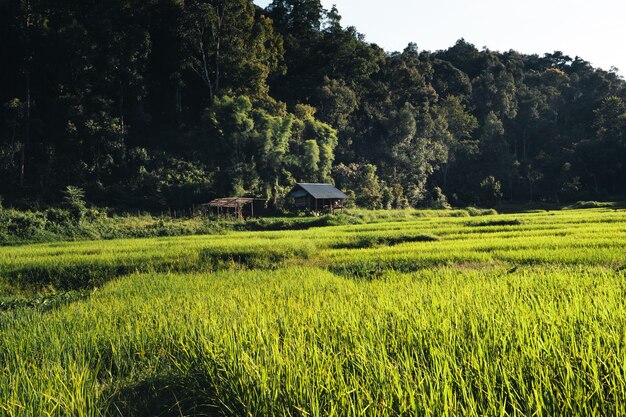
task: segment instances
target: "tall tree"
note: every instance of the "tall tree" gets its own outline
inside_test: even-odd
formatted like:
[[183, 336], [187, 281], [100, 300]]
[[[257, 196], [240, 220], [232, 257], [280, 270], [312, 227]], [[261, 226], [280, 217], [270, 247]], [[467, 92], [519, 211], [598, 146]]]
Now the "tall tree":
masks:
[[282, 40], [274, 34], [273, 27], [269, 19], [261, 15], [257, 16], [254, 4], [248, 0], [193, 0], [186, 3], [183, 19], [183, 27], [187, 28], [184, 34], [188, 51], [187, 67], [197, 75], [207, 89], [210, 103], [220, 93], [242, 93], [258, 97], [264, 97], [268, 91], [265, 81], [270, 74], [279, 69], [282, 57]]

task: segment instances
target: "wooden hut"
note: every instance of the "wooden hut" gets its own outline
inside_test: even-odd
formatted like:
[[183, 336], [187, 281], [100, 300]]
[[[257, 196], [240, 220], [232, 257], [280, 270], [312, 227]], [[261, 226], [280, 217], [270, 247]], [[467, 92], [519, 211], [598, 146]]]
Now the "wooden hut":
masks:
[[287, 194], [287, 198], [293, 200], [293, 206], [299, 210], [308, 210], [333, 212], [338, 209], [343, 209], [343, 202], [349, 197], [331, 184], [313, 183], [297, 183], [291, 191]]
[[255, 217], [255, 204], [264, 204], [266, 200], [262, 199], [241, 197], [226, 197], [224, 198], [220, 198], [213, 200], [204, 206], [210, 211], [213, 209], [215, 214], [219, 217], [231, 217], [239, 219], [243, 219], [245, 217]]

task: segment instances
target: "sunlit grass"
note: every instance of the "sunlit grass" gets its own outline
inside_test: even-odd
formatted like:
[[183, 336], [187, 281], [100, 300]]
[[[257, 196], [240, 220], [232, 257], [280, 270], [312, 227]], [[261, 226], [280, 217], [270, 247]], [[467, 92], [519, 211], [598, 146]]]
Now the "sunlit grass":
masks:
[[0, 291], [5, 300], [22, 299], [71, 290], [66, 302], [9, 304], [0, 313], [0, 416], [199, 415], [474, 416], [493, 415], [621, 415], [626, 413], [626, 212], [609, 209], [594, 209], [471, 217], [418, 217], [415, 212], [363, 213], [364, 224], [275, 232], [232, 232], [225, 235], [45, 244], [0, 248]]

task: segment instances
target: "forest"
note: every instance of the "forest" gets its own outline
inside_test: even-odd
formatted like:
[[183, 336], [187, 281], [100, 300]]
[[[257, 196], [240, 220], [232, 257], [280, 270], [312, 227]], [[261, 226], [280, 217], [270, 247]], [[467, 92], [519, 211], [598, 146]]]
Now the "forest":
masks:
[[352, 196], [356, 205], [368, 208], [438, 207], [472, 205], [493, 206], [500, 202], [567, 202], [579, 200], [620, 200], [626, 195], [626, 83], [618, 71], [595, 68], [581, 57], [571, 57], [558, 51], [534, 55], [477, 48], [462, 38], [446, 50], [427, 51], [410, 42], [402, 52], [389, 52], [372, 43], [354, 27], [344, 27], [338, 9], [325, 10], [319, 0], [275, 0], [264, 10], [249, 0], [0, 0], [0, 201], [15, 207], [44, 207], [61, 202], [67, 186], [83, 191], [89, 204], [125, 209], [163, 210], [169, 208], [184, 209], [216, 197], [234, 195], [266, 198], [269, 206], [280, 209], [293, 182], [332, 182]]

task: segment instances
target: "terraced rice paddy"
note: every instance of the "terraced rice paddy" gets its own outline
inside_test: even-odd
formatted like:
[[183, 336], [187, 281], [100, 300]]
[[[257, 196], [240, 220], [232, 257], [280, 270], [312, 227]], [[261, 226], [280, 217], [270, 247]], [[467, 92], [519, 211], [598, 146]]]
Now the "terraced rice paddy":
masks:
[[271, 232], [233, 232], [224, 235], [61, 243], [0, 248], [0, 414], [11, 416], [68, 415], [84, 416], [221, 415], [347, 416], [626, 415], [626, 211], [593, 209], [466, 217], [462, 212], [395, 212], [365, 213], [362, 224]]

